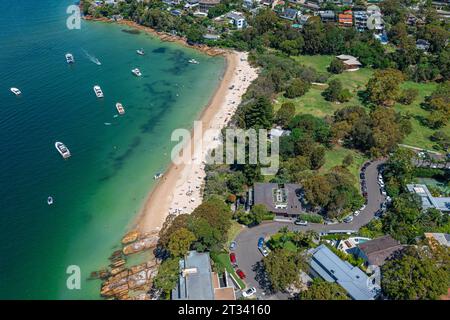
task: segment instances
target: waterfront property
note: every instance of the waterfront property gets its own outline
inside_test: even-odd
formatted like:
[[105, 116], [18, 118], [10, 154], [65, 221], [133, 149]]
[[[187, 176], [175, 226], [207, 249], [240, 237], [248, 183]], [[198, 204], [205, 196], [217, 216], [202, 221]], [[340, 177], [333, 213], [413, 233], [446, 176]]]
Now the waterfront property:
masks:
[[267, 210], [279, 216], [290, 217], [295, 217], [305, 211], [301, 202], [302, 196], [302, 187], [297, 184], [288, 184], [266, 183], [256, 183], [253, 188], [253, 200], [252, 202], [254, 205], [261, 204], [265, 206]]
[[422, 209], [425, 210], [432, 208], [445, 212], [450, 213], [450, 197], [435, 197], [431, 194], [426, 185], [420, 184], [407, 184], [407, 188], [409, 192], [419, 195], [421, 199], [422, 203]]
[[348, 262], [342, 260], [325, 245], [322, 244], [318, 247], [310, 250], [311, 256], [309, 263], [311, 275], [314, 277], [319, 277], [328, 282], [334, 282], [340, 285], [353, 300], [374, 300], [377, 295], [377, 290], [370, 286], [371, 283], [367, 275], [360, 269], [352, 265]]
[[189, 251], [185, 258], [179, 260], [180, 275], [176, 286], [172, 291], [172, 300], [236, 300], [234, 289], [226, 271], [221, 278], [217, 273], [212, 271], [209, 254], [208, 252], [202, 253], [195, 251]]
[[226, 16], [234, 26], [238, 29], [242, 29], [246, 27], [247, 25], [246, 19], [242, 13], [234, 11], [230, 12], [226, 15]]
[[396, 240], [389, 235], [388, 235], [362, 243], [357, 246], [356, 253], [357, 256], [363, 258], [367, 265], [371, 265], [380, 266], [384, 264], [384, 262], [394, 254], [404, 248], [404, 245], [402, 245]]

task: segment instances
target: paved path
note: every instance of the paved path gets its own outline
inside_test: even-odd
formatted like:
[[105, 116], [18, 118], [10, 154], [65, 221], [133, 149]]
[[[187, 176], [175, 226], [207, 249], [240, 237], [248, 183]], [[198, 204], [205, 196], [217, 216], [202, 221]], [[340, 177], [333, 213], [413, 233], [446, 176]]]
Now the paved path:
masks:
[[313, 230], [319, 232], [324, 232], [332, 230], [357, 230], [374, 218], [375, 213], [380, 207], [385, 198], [380, 192], [380, 188], [378, 184], [378, 171], [377, 167], [385, 161], [379, 160], [371, 163], [367, 168], [365, 173], [368, 197], [366, 208], [350, 223], [341, 223], [332, 225], [316, 224], [311, 223], [306, 226], [297, 226], [292, 223], [276, 222], [267, 222], [252, 228], [246, 228], [236, 237], [237, 247], [235, 251], [239, 269], [243, 270], [246, 275], [245, 281], [248, 287], [256, 287], [258, 296], [271, 299], [286, 299], [287, 295], [280, 293], [270, 296], [269, 294], [263, 295], [263, 290], [260, 284], [264, 285], [264, 280], [261, 279], [262, 271], [261, 265], [262, 255], [257, 247], [258, 238], [262, 237], [267, 238], [278, 232], [280, 228], [286, 226], [291, 230]]

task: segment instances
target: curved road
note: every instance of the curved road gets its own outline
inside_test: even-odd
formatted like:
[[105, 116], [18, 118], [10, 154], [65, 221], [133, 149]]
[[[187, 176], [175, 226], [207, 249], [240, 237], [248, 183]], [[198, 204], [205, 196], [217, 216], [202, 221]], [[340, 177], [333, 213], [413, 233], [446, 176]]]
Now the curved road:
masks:
[[[262, 237], [267, 238], [278, 232], [280, 228], [286, 226], [291, 230], [313, 230], [319, 232], [324, 232], [332, 230], [357, 230], [374, 218], [376, 212], [380, 207], [385, 198], [380, 192], [380, 188], [378, 184], [378, 166], [384, 163], [386, 160], [375, 160], [366, 169], [365, 174], [368, 198], [366, 207], [359, 215], [355, 217], [351, 223], [341, 223], [329, 225], [311, 223], [306, 226], [297, 226], [292, 223], [282, 222], [270, 222], [264, 223], [255, 227], [244, 229], [235, 239], [237, 246], [235, 250], [238, 266], [246, 275], [245, 281], [248, 287], [253, 287], [257, 288], [258, 296], [261, 297], [262, 289], [258, 280], [256, 279], [258, 266], [263, 257], [257, 247], [258, 238]], [[276, 298], [287, 297], [282, 294], [272, 298]]]

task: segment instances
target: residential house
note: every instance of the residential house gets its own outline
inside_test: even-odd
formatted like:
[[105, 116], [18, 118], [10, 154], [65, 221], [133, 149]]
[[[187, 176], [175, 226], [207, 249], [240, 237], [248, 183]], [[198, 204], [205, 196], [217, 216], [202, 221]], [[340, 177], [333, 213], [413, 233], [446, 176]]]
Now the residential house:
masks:
[[280, 15], [281, 18], [286, 19], [292, 21], [296, 20], [298, 13], [298, 11], [294, 9], [290, 8], [288, 8], [284, 10], [283, 11]]
[[426, 40], [422, 39], [418, 39], [416, 42], [416, 48], [420, 50], [427, 51], [428, 51], [430, 46], [430, 42]]
[[450, 234], [442, 233], [424, 233], [425, 238], [428, 239], [432, 239], [438, 243], [443, 246], [450, 247]]
[[338, 22], [340, 27], [352, 27], [353, 25], [353, 15], [351, 10], [348, 10], [343, 13], [338, 14]]
[[358, 70], [361, 65], [362, 67], [362, 65], [358, 60], [356, 57], [349, 55], [340, 55], [335, 57], [337, 58], [343, 62], [345, 67], [347, 71], [354, 71]]
[[199, 0], [199, 11], [205, 13], [207, 13], [209, 9], [219, 4], [220, 4], [220, 0]]
[[275, 127], [277, 128], [272, 128], [269, 133], [269, 140], [273, 141], [271, 140], [274, 138], [279, 138], [283, 136], [288, 136], [292, 133], [291, 132], [290, 130], [284, 130], [279, 126]]
[[302, 199], [303, 195], [301, 186], [296, 184], [259, 183], [255, 183], [252, 191], [253, 195], [253, 205], [261, 204], [265, 206], [267, 210], [279, 216], [288, 217], [295, 217], [305, 211], [302, 204]]
[[225, 271], [224, 278], [220, 279], [216, 273], [212, 271], [211, 266], [209, 252], [201, 253], [194, 251], [189, 251], [185, 258], [179, 260], [180, 275], [176, 286], [172, 291], [172, 300], [236, 300], [234, 289], [231, 283], [230, 277]]
[[325, 10], [327, 11], [319, 11], [318, 13], [320, 17], [322, 22], [325, 23], [334, 23], [336, 20], [336, 16], [334, 12], [335, 11], [329, 10]]
[[254, 8], [258, 6], [261, 2], [261, 0], [243, 0], [243, 7], [249, 10]]
[[367, 25], [368, 15], [366, 11], [355, 11], [353, 12], [355, 28], [359, 31], [361, 32], [367, 30]]
[[186, 0], [185, 3], [184, 8], [188, 9], [190, 8], [197, 7], [199, 4], [199, 0]]
[[234, 26], [238, 29], [242, 29], [246, 27], [247, 25], [247, 23], [245, 17], [242, 13], [234, 11], [230, 11], [226, 16]]
[[410, 193], [414, 193], [420, 196], [422, 203], [422, 209], [425, 210], [432, 208], [439, 210], [446, 213], [450, 213], [450, 197], [435, 197], [431, 194], [426, 185], [420, 184], [408, 184], [406, 187]]
[[366, 265], [372, 265], [379, 266], [383, 265], [385, 261], [397, 252], [401, 251], [405, 246], [400, 244], [400, 242], [394, 239], [389, 235], [388, 235], [359, 244], [356, 251], [355, 255], [359, 257], [364, 259]]
[[369, 278], [362, 270], [341, 259], [329, 249], [326, 245], [323, 244], [315, 248], [308, 251], [311, 255], [309, 263], [310, 267], [310, 272], [313, 277], [319, 277], [326, 281], [339, 284], [353, 300], [374, 300], [377, 296], [380, 288], [373, 282]]

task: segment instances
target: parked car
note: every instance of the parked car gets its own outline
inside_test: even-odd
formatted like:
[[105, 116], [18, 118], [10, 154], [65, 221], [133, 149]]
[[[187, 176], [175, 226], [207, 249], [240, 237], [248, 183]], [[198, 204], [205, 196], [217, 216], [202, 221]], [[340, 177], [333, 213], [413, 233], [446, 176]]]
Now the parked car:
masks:
[[351, 216], [348, 216], [342, 220], [346, 223], [349, 223], [353, 221], [353, 216], [349, 215]]
[[384, 197], [385, 196], [387, 195], [386, 191], [382, 188], [381, 189], [381, 193]]
[[363, 195], [366, 199], [368, 195], [366, 190], [365, 192], [364, 190]]
[[237, 243], [234, 241], [233, 240], [230, 244], [229, 249], [231, 250], [235, 250], [237, 246]]
[[242, 293], [242, 296], [246, 298], [253, 296], [256, 292], [256, 289], [257, 288], [253, 287], [248, 289]]
[[357, 209], [353, 214], [354, 216], [358, 216], [360, 213], [359, 209], [358, 211]]
[[241, 279], [245, 279], [246, 277], [246, 276], [242, 270], [238, 269], [237, 271], [236, 269], [236, 273]]
[[261, 236], [258, 240], [258, 248], [262, 248], [264, 244], [264, 238], [262, 237]]
[[298, 219], [294, 221], [295, 226], [296, 225], [303, 226], [307, 226], [308, 224], [308, 222], [304, 220], [303, 220]]
[[235, 253], [230, 253], [230, 261], [232, 265], [236, 265], [237, 264], [236, 261], [236, 257]]
[[263, 247], [259, 247], [259, 249], [263, 256], [265, 257], [269, 255], [269, 253], [267, 249]]
[[366, 204], [364, 204], [359, 210], [359, 211], [363, 211], [366, 207]]

